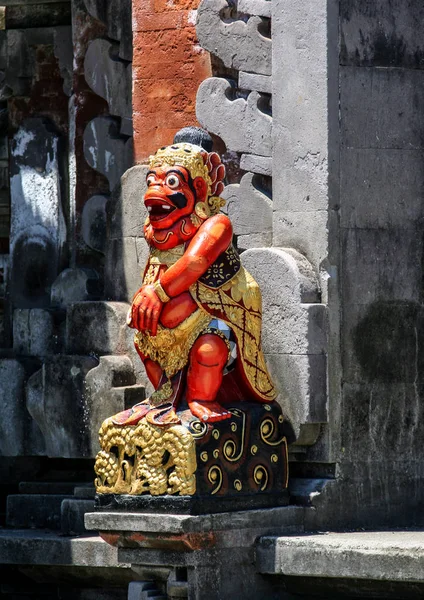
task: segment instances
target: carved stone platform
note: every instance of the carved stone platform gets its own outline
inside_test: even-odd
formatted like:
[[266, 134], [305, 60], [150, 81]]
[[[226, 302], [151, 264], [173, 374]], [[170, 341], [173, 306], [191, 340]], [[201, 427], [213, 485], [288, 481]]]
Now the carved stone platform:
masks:
[[[99, 531], [102, 538], [118, 550], [118, 560], [136, 570], [143, 579], [157, 582], [163, 571], [166, 582], [167, 572], [173, 573], [186, 590], [185, 595], [177, 595], [192, 600], [220, 600], [228, 598], [242, 598], [246, 600], [256, 600], [260, 598], [275, 600], [284, 596], [274, 582], [257, 574], [254, 557], [256, 540], [264, 536], [289, 535], [303, 533], [305, 513], [311, 509], [293, 506], [194, 516], [177, 514], [150, 514], [123, 512], [98, 512], [85, 515], [86, 528]], [[170, 597], [175, 597], [169, 592]]]
[[243, 402], [228, 408], [233, 415], [230, 419], [211, 424], [202, 423], [183, 405], [177, 413], [181, 423], [163, 426], [152, 425], [145, 417], [135, 425], [118, 426], [109, 419], [104, 423], [100, 432], [101, 451], [96, 459], [97, 487], [96, 506], [97, 510], [110, 510], [188, 514], [219, 513], [223, 512], [288, 505], [288, 485], [287, 442], [291, 435], [290, 425], [285, 421], [278, 403], [266, 404]]

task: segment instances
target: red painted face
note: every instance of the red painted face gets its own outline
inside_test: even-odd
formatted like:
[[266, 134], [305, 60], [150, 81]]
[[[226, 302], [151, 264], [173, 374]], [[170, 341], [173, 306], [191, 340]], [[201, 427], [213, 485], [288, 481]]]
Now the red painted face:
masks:
[[189, 171], [184, 167], [176, 165], [175, 166], [157, 167], [149, 171], [146, 179], [148, 188], [144, 196], [144, 202], [149, 215], [151, 226], [155, 229], [167, 229], [171, 227], [181, 218], [189, 215], [193, 212], [196, 201], [203, 200], [206, 193], [206, 184], [200, 176], [192, 181]]

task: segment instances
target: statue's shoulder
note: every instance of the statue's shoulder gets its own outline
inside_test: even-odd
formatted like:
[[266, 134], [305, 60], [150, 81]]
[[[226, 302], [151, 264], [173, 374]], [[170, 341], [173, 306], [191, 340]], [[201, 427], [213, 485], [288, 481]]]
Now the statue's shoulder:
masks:
[[217, 214], [210, 217], [203, 223], [199, 229], [199, 231], [212, 230], [217, 227], [223, 228], [221, 227], [224, 226], [224, 231], [228, 231], [232, 233], [232, 226], [231, 221], [228, 216], [222, 213]]

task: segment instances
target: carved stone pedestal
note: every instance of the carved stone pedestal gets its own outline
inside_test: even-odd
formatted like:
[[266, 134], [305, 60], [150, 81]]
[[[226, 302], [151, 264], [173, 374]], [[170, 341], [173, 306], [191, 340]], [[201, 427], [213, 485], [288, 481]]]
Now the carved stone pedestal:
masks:
[[285, 422], [278, 403], [266, 404], [243, 402], [229, 407], [232, 418], [212, 424], [201, 423], [184, 405], [177, 413], [180, 423], [163, 426], [153, 425], [146, 415], [135, 425], [116, 425], [111, 418], [105, 421], [100, 432], [101, 451], [96, 460], [96, 507], [100, 510], [119, 510], [147, 512], [171, 512], [181, 514], [204, 514], [288, 505], [287, 482], [288, 478], [287, 455], [287, 439], [291, 434], [290, 426]]
[[85, 515], [86, 528], [100, 531], [101, 537], [110, 544], [118, 548], [118, 560], [123, 563], [130, 564], [132, 569], [138, 572], [141, 580], [149, 580], [165, 595], [176, 597], [173, 592], [178, 587], [178, 597], [190, 600], [217, 600], [230, 599], [256, 600], [260, 598], [275, 600], [284, 597], [273, 581], [259, 574], [255, 566], [255, 543], [260, 537], [270, 535], [287, 535], [303, 532], [304, 515], [308, 508], [289, 506], [276, 508], [194, 516], [177, 514], [151, 514], [120, 512], [98, 512]]

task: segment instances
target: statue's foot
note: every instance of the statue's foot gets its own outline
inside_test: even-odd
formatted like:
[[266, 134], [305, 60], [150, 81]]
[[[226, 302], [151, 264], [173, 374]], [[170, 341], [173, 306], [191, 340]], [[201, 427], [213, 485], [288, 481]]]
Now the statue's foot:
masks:
[[202, 421], [211, 423], [221, 421], [229, 418], [232, 416], [230, 412], [223, 408], [220, 404], [216, 402], [196, 400], [193, 400], [188, 402], [189, 407], [192, 414], [197, 417]]

